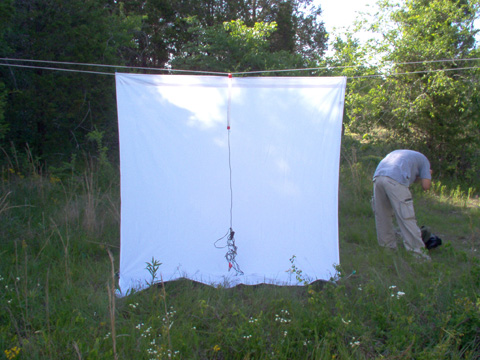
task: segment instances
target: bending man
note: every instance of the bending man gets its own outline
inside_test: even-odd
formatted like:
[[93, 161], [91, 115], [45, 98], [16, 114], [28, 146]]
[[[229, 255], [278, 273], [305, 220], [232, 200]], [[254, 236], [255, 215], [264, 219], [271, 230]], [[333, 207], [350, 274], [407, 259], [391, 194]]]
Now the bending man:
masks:
[[379, 164], [373, 177], [374, 187], [373, 207], [375, 214], [377, 237], [379, 245], [393, 249], [397, 248], [393, 223], [393, 213], [395, 215], [402, 234], [405, 248], [422, 258], [430, 259], [425, 252], [425, 246], [421, 237], [421, 231], [416, 223], [413, 201], [409, 186], [415, 182], [419, 182], [425, 191], [431, 187], [431, 173], [429, 160], [422, 154], [411, 150], [395, 150], [386, 156]]

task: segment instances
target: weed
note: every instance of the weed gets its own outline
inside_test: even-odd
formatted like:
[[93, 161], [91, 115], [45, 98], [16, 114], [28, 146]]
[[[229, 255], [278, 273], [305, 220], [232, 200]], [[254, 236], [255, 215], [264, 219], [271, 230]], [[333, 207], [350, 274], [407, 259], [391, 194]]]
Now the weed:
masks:
[[147, 264], [146, 268], [149, 273], [151, 276], [151, 280], [150, 282], [146, 282], [147, 286], [151, 286], [155, 284], [157, 281], [157, 274], [158, 270], [162, 263], [161, 263], [153, 258], [155, 257], [152, 257], [152, 259], [151, 263], [149, 262], [145, 263]]
[[295, 264], [296, 257], [294, 254], [289, 260], [291, 264], [291, 268], [285, 271], [290, 274], [295, 275], [295, 279], [297, 280], [297, 284], [307, 285], [310, 281], [306, 278], [301, 269], [297, 267], [296, 262]]

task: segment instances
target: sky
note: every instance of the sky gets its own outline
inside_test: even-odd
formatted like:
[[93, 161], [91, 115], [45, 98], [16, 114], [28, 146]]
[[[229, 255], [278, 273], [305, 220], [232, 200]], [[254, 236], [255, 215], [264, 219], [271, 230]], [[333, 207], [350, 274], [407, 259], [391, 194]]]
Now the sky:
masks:
[[[359, 12], [373, 12], [376, 7], [376, 0], [315, 0], [314, 3], [321, 6], [322, 12], [322, 18], [326, 29], [329, 34], [332, 35], [335, 28], [337, 33], [349, 27], [353, 27], [353, 24], [356, 19]], [[372, 34], [364, 33], [356, 33], [356, 38], [363, 42], [373, 35]], [[332, 41], [335, 38], [331, 37]]]
[[316, 0], [315, 3], [320, 5], [323, 12], [322, 17], [326, 28], [328, 32], [332, 32], [334, 28], [340, 29], [352, 25], [356, 18], [357, 12], [361, 11], [366, 12], [373, 9], [376, 2], [376, 0]]
[[[374, 12], [377, 0], [315, 0], [314, 3], [318, 5], [319, 4], [323, 12], [322, 16], [327, 32], [331, 33], [335, 27], [339, 30], [353, 24], [358, 12]], [[480, 28], [480, 19], [475, 22], [476, 28]], [[357, 34], [361, 41], [362, 39], [362, 34]], [[480, 35], [477, 36], [477, 41], [480, 41]]]

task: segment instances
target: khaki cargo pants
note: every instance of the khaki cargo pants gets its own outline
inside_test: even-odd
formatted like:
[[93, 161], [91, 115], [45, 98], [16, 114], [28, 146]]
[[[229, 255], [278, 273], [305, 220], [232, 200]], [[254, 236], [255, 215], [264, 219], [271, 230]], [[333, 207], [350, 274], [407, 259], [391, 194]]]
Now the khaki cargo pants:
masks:
[[416, 222], [412, 196], [409, 188], [388, 177], [383, 176], [379, 176], [374, 179], [374, 193], [372, 206], [374, 211], [376, 224], [377, 237], [379, 245], [394, 249], [397, 248], [393, 223], [393, 215], [394, 213], [404, 241], [405, 248], [423, 257], [429, 257], [423, 253], [425, 247], [421, 237], [421, 231]]

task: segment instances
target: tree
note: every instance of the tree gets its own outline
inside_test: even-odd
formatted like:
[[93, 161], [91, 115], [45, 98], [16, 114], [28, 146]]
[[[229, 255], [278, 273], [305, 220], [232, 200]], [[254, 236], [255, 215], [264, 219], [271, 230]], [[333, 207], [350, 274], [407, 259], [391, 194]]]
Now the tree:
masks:
[[342, 36], [335, 36], [332, 55], [326, 58], [323, 64], [324, 68], [320, 73], [324, 76], [345, 76], [349, 78], [346, 89], [344, 119], [344, 127], [355, 132], [365, 133], [368, 132], [371, 118], [376, 118], [375, 112], [377, 108], [375, 105], [377, 99], [373, 99], [368, 95], [384, 82], [382, 78], [376, 76], [379, 70], [377, 65], [369, 65], [369, 54], [352, 33], [342, 33]]
[[181, 54], [174, 58], [171, 63], [172, 68], [181, 69], [223, 72], [258, 71], [264, 70], [297, 67], [302, 63], [302, 57], [285, 51], [270, 52], [270, 46], [269, 39], [278, 27], [276, 23], [267, 23], [257, 22], [251, 27], [246, 26], [241, 20], [227, 22], [214, 26], [205, 28], [199, 24], [195, 16], [189, 20], [196, 25], [189, 28], [192, 35], [192, 40], [183, 46]]
[[366, 103], [375, 104], [368, 108], [367, 118], [363, 117], [360, 111], [352, 110], [353, 120], [352, 124], [357, 126], [357, 130], [363, 127], [363, 131], [369, 131], [375, 126], [380, 126], [389, 130], [395, 143], [424, 151], [432, 160], [434, 167], [441, 172], [471, 178], [478, 172], [480, 110], [480, 95], [477, 70], [460, 69], [471, 67], [472, 62], [466, 60], [478, 57], [475, 41], [476, 30], [473, 23], [478, 16], [479, 0], [408, 0], [400, 5], [394, 5], [386, 1], [380, 2], [380, 12], [376, 21], [371, 24], [370, 29], [381, 34], [381, 39], [372, 47], [365, 46], [364, 50], [373, 51], [381, 63], [383, 70], [382, 83], [369, 89], [367, 93], [355, 100], [351, 107], [359, 109]]
[[[197, 39], [201, 27], [205, 30], [210, 28], [222, 31], [223, 24], [238, 20], [248, 27], [253, 28], [256, 23], [277, 23], [276, 30], [269, 39], [269, 51], [273, 53], [283, 51], [293, 54], [301, 54], [307, 62], [323, 55], [327, 45], [326, 40], [326, 31], [323, 23], [320, 19], [321, 9], [313, 5], [312, 0], [199, 0], [152, 0], [147, 2], [136, 0], [124, 0], [120, 5], [124, 7], [126, 14], [135, 14], [143, 17], [141, 30], [136, 33], [136, 41], [138, 45], [137, 54], [129, 54], [130, 65], [136, 65], [156, 67], [163, 67], [172, 59], [178, 56], [183, 57], [185, 48], [190, 46]], [[196, 21], [190, 21], [194, 17]]]
[[[0, 4], [0, 54], [6, 54], [8, 51], [8, 46], [4, 38], [5, 37], [5, 33], [9, 27], [13, 12], [12, 0], [6, 0]], [[4, 139], [5, 135], [8, 130], [8, 124], [5, 120], [4, 111], [6, 104], [6, 97], [7, 93], [4, 82], [0, 79], [0, 141]]]
[[[27, 143], [35, 156], [45, 160], [54, 158], [65, 160], [69, 158], [72, 152], [88, 150], [89, 144], [85, 136], [93, 130], [106, 131], [106, 144], [114, 146], [117, 142], [116, 127], [116, 108], [113, 76], [71, 73], [38, 69], [4, 68], [1, 71], [8, 90], [7, 104], [5, 114], [9, 126], [8, 139], [15, 147], [22, 149]], [[114, 1], [88, 0], [83, 1], [30, 0], [14, 2], [14, 10], [10, 27], [4, 36], [10, 48], [10, 57], [22, 59], [43, 60], [84, 63], [115, 64], [120, 65], [122, 61], [119, 49], [132, 46], [131, 37], [128, 32], [135, 21], [123, 15], [114, 5]]]

